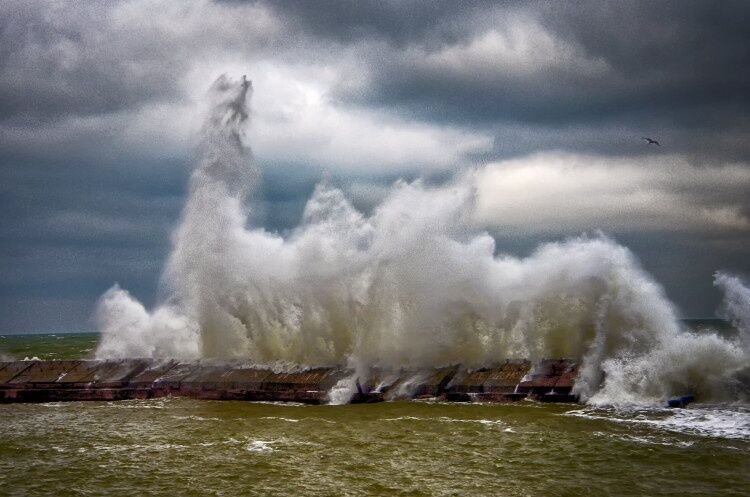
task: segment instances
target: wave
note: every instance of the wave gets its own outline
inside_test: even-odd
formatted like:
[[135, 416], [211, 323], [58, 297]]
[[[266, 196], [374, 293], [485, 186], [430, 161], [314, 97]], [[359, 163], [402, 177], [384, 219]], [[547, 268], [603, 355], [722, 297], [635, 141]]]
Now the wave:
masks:
[[633, 253], [602, 233], [542, 244], [527, 258], [504, 254], [490, 235], [476, 228], [477, 171], [466, 171], [444, 186], [429, 187], [420, 182], [397, 181], [369, 216], [355, 209], [342, 192], [323, 181], [306, 204], [301, 224], [284, 238], [261, 227], [246, 227], [250, 202], [260, 176], [243, 136], [251, 83], [222, 76], [210, 88], [211, 109], [206, 121], [186, 203], [161, 282], [161, 300], [151, 311], [116, 284], [101, 297], [95, 316], [101, 336], [96, 358], [150, 357], [242, 359], [258, 363], [287, 362], [306, 365], [346, 364], [362, 372], [374, 365], [386, 368], [426, 368], [459, 363], [471, 368], [509, 358], [570, 357], [582, 362], [575, 392], [592, 403], [622, 403], [657, 402], [668, 396], [688, 392], [713, 400], [744, 398], [747, 393], [750, 291], [731, 275], [716, 274], [716, 283], [726, 294], [726, 311], [742, 332], [735, 342], [711, 333], [690, 333], [683, 328], [661, 286], [641, 268]]

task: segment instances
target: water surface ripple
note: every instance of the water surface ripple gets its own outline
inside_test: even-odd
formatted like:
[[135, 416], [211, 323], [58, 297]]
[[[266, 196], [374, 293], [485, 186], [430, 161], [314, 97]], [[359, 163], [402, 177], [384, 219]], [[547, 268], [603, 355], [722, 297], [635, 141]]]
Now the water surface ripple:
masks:
[[397, 402], [374, 405], [317, 406], [200, 401], [176, 398], [142, 401], [0, 405], [0, 495], [217, 495], [406, 495], [417, 496], [488, 495], [528, 496], [619, 495], [747, 495], [750, 490], [750, 413], [746, 407], [707, 406], [681, 410], [630, 410], [542, 404], [527, 402], [511, 405], [463, 405], [423, 402]]

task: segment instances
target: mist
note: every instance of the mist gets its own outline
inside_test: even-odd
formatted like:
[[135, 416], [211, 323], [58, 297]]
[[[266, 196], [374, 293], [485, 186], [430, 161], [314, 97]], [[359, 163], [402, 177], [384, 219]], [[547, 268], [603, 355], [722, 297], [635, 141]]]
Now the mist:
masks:
[[[694, 334], [683, 329], [661, 286], [643, 270], [632, 252], [601, 232], [542, 244], [527, 257], [509, 256], [479, 224], [483, 168], [463, 172], [441, 187], [428, 186], [419, 181], [394, 183], [369, 216], [355, 209], [342, 191], [322, 181], [306, 204], [300, 225], [284, 236], [247, 223], [260, 175], [244, 135], [249, 115], [250, 81], [222, 76], [210, 87], [209, 105], [187, 199], [161, 280], [160, 301], [150, 310], [116, 284], [100, 298], [95, 319], [102, 336], [97, 358], [142, 357], [192, 359], [241, 359], [255, 364], [298, 365], [346, 365], [363, 371], [372, 366], [387, 368], [428, 368], [452, 364], [474, 367], [490, 365], [504, 359], [566, 357], [582, 361], [575, 390], [583, 399], [598, 403], [649, 403], [687, 390], [716, 399], [737, 399], [745, 392], [738, 378], [748, 363], [748, 289], [732, 275], [717, 274], [716, 285], [726, 293], [726, 314], [738, 324], [741, 337], [735, 342], [710, 333]], [[504, 173], [495, 167], [493, 177]]]

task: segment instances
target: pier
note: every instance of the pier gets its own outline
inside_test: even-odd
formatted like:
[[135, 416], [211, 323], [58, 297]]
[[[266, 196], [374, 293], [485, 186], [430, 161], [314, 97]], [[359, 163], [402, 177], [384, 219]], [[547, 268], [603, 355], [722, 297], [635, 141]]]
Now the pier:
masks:
[[435, 398], [457, 402], [513, 402], [529, 398], [544, 402], [577, 402], [577, 397], [571, 392], [578, 372], [578, 363], [567, 359], [546, 359], [534, 365], [528, 360], [506, 361], [486, 368], [470, 369], [459, 365], [423, 370], [386, 370], [374, 368], [361, 378], [351, 369], [336, 367], [309, 368], [282, 372], [238, 362], [180, 362], [171, 360], [123, 359], [119, 360], [20, 361], [0, 362], [0, 403], [75, 401], [111, 401], [133, 399], [147, 399], [174, 396], [213, 400], [274, 401], [324, 404], [329, 402], [329, 391], [340, 382], [349, 380], [355, 387], [351, 403], [364, 403], [390, 400]]

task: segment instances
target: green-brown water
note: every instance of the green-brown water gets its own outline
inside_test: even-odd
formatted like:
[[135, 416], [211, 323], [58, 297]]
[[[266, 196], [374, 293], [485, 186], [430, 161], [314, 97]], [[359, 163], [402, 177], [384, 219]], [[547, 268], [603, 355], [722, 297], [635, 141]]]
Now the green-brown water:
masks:
[[523, 403], [519, 405], [449, 405], [437, 403], [404, 402], [350, 406], [297, 406], [167, 399], [113, 403], [78, 403], [0, 406], [0, 493], [7, 495], [501, 495], [535, 496], [542, 495], [746, 495], [750, 487], [750, 444], [747, 440], [669, 431], [658, 426], [579, 417], [569, 413], [582, 411], [576, 407]]
[[[750, 491], [750, 410], [742, 406], [698, 406], [683, 410], [594, 408], [589, 406], [547, 405], [526, 401], [510, 405], [450, 404], [434, 402], [402, 402], [347, 406], [312, 406], [203, 401], [176, 398], [145, 401], [0, 405], [0, 495], [224, 495], [436, 495], [526, 496], [631, 495], [748, 495]], [[58, 335], [63, 337], [0, 338], [2, 353], [53, 359], [87, 356], [96, 341], [96, 335]]]
[[37, 358], [41, 360], [59, 360], [92, 359], [98, 342], [99, 335], [95, 333], [68, 333], [66, 334], [41, 334], [19, 335], [0, 335], [0, 360], [19, 360]]

